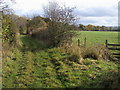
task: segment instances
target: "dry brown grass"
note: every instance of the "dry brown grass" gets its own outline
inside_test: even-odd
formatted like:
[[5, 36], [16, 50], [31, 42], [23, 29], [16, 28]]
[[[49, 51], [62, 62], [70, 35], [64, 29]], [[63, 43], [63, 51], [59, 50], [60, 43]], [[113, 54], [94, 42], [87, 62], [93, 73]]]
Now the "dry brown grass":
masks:
[[68, 43], [65, 43], [63, 44], [59, 47], [63, 48], [63, 49], [66, 53], [70, 54], [70, 57], [68, 59], [72, 61], [77, 62], [81, 64], [83, 63], [83, 60], [89, 58], [95, 60], [108, 60], [109, 59], [109, 55], [110, 55], [108, 50], [106, 49], [104, 45], [96, 45], [84, 48], [85, 47], [78, 47], [77, 45]]
[[108, 60], [109, 56], [109, 52], [104, 45], [99, 45], [101, 44], [92, 46], [89, 47], [80, 49], [83, 51], [81, 51], [82, 53], [81, 54], [84, 59], [87, 58], [89, 58], [97, 60], [99, 59], [100, 60]]
[[71, 55], [70, 56], [68, 59], [75, 62], [80, 63], [82, 59], [81, 54], [81, 48], [76, 45], [72, 43], [65, 43], [59, 46], [67, 53]]

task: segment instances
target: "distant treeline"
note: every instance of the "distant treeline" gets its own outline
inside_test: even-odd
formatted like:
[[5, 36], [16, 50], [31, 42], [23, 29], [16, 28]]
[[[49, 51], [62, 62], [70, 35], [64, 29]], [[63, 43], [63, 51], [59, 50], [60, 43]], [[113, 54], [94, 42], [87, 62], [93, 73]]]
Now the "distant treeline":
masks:
[[80, 30], [83, 31], [120, 31], [119, 29], [115, 29], [117, 30]]
[[82, 24], [79, 24], [78, 29], [84, 31], [119, 31], [118, 27], [108, 26], [110, 27], [104, 26], [95, 26], [91, 24], [86, 25], [86, 26]]
[[115, 30], [91, 30], [94, 31], [120, 31], [119, 29]]

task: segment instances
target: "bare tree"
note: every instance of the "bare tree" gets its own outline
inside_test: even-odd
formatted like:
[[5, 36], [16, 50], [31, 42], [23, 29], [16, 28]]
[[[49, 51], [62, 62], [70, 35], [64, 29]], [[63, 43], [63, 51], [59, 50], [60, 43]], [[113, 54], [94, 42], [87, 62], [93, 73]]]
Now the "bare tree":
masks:
[[9, 4], [10, 3], [15, 3], [15, 0], [0, 0], [0, 12], [7, 13], [8, 14], [12, 13], [12, 9], [10, 9]]
[[74, 8], [66, 7], [68, 6], [64, 5], [60, 6], [57, 2], [49, 2], [49, 5], [43, 8], [44, 9], [44, 13], [45, 17], [49, 18], [53, 21], [60, 22], [64, 23], [73, 24], [73, 23], [76, 19], [75, 15], [73, 13]]
[[49, 5], [43, 8], [45, 17], [50, 19], [51, 20], [48, 25], [48, 30], [50, 35], [50, 39], [53, 45], [57, 45], [62, 42], [64, 41], [68, 41], [68, 40], [70, 41], [73, 35], [73, 33], [71, 33], [69, 28], [68, 27], [73, 24], [74, 24], [74, 23], [76, 19], [76, 18], [73, 13], [74, 8], [66, 7], [65, 5], [61, 6], [56, 2], [49, 2]]

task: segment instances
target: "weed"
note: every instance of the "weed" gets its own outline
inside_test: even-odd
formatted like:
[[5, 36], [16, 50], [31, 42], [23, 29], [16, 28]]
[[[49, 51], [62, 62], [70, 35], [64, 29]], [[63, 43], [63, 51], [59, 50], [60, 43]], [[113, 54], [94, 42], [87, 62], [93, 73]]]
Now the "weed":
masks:
[[109, 58], [109, 53], [107, 49], [102, 45], [94, 45], [94, 46], [83, 48], [82, 49], [82, 53], [81, 54], [84, 59], [89, 58], [96, 60], [100, 59], [101, 60], [108, 60]]

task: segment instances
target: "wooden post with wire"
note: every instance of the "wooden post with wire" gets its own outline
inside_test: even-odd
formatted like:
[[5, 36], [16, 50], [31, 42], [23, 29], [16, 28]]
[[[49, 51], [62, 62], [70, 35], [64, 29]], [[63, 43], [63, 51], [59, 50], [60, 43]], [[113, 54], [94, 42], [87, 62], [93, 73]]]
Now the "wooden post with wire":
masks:
[[80, 46], [80, 40], [78, 38], [78, 46]]
[[106, 48], [108, 48], [108, 41], [106, 39]]
[[84, 43], [84, 47], [86, 47], [86, 38], [85, 36]]

